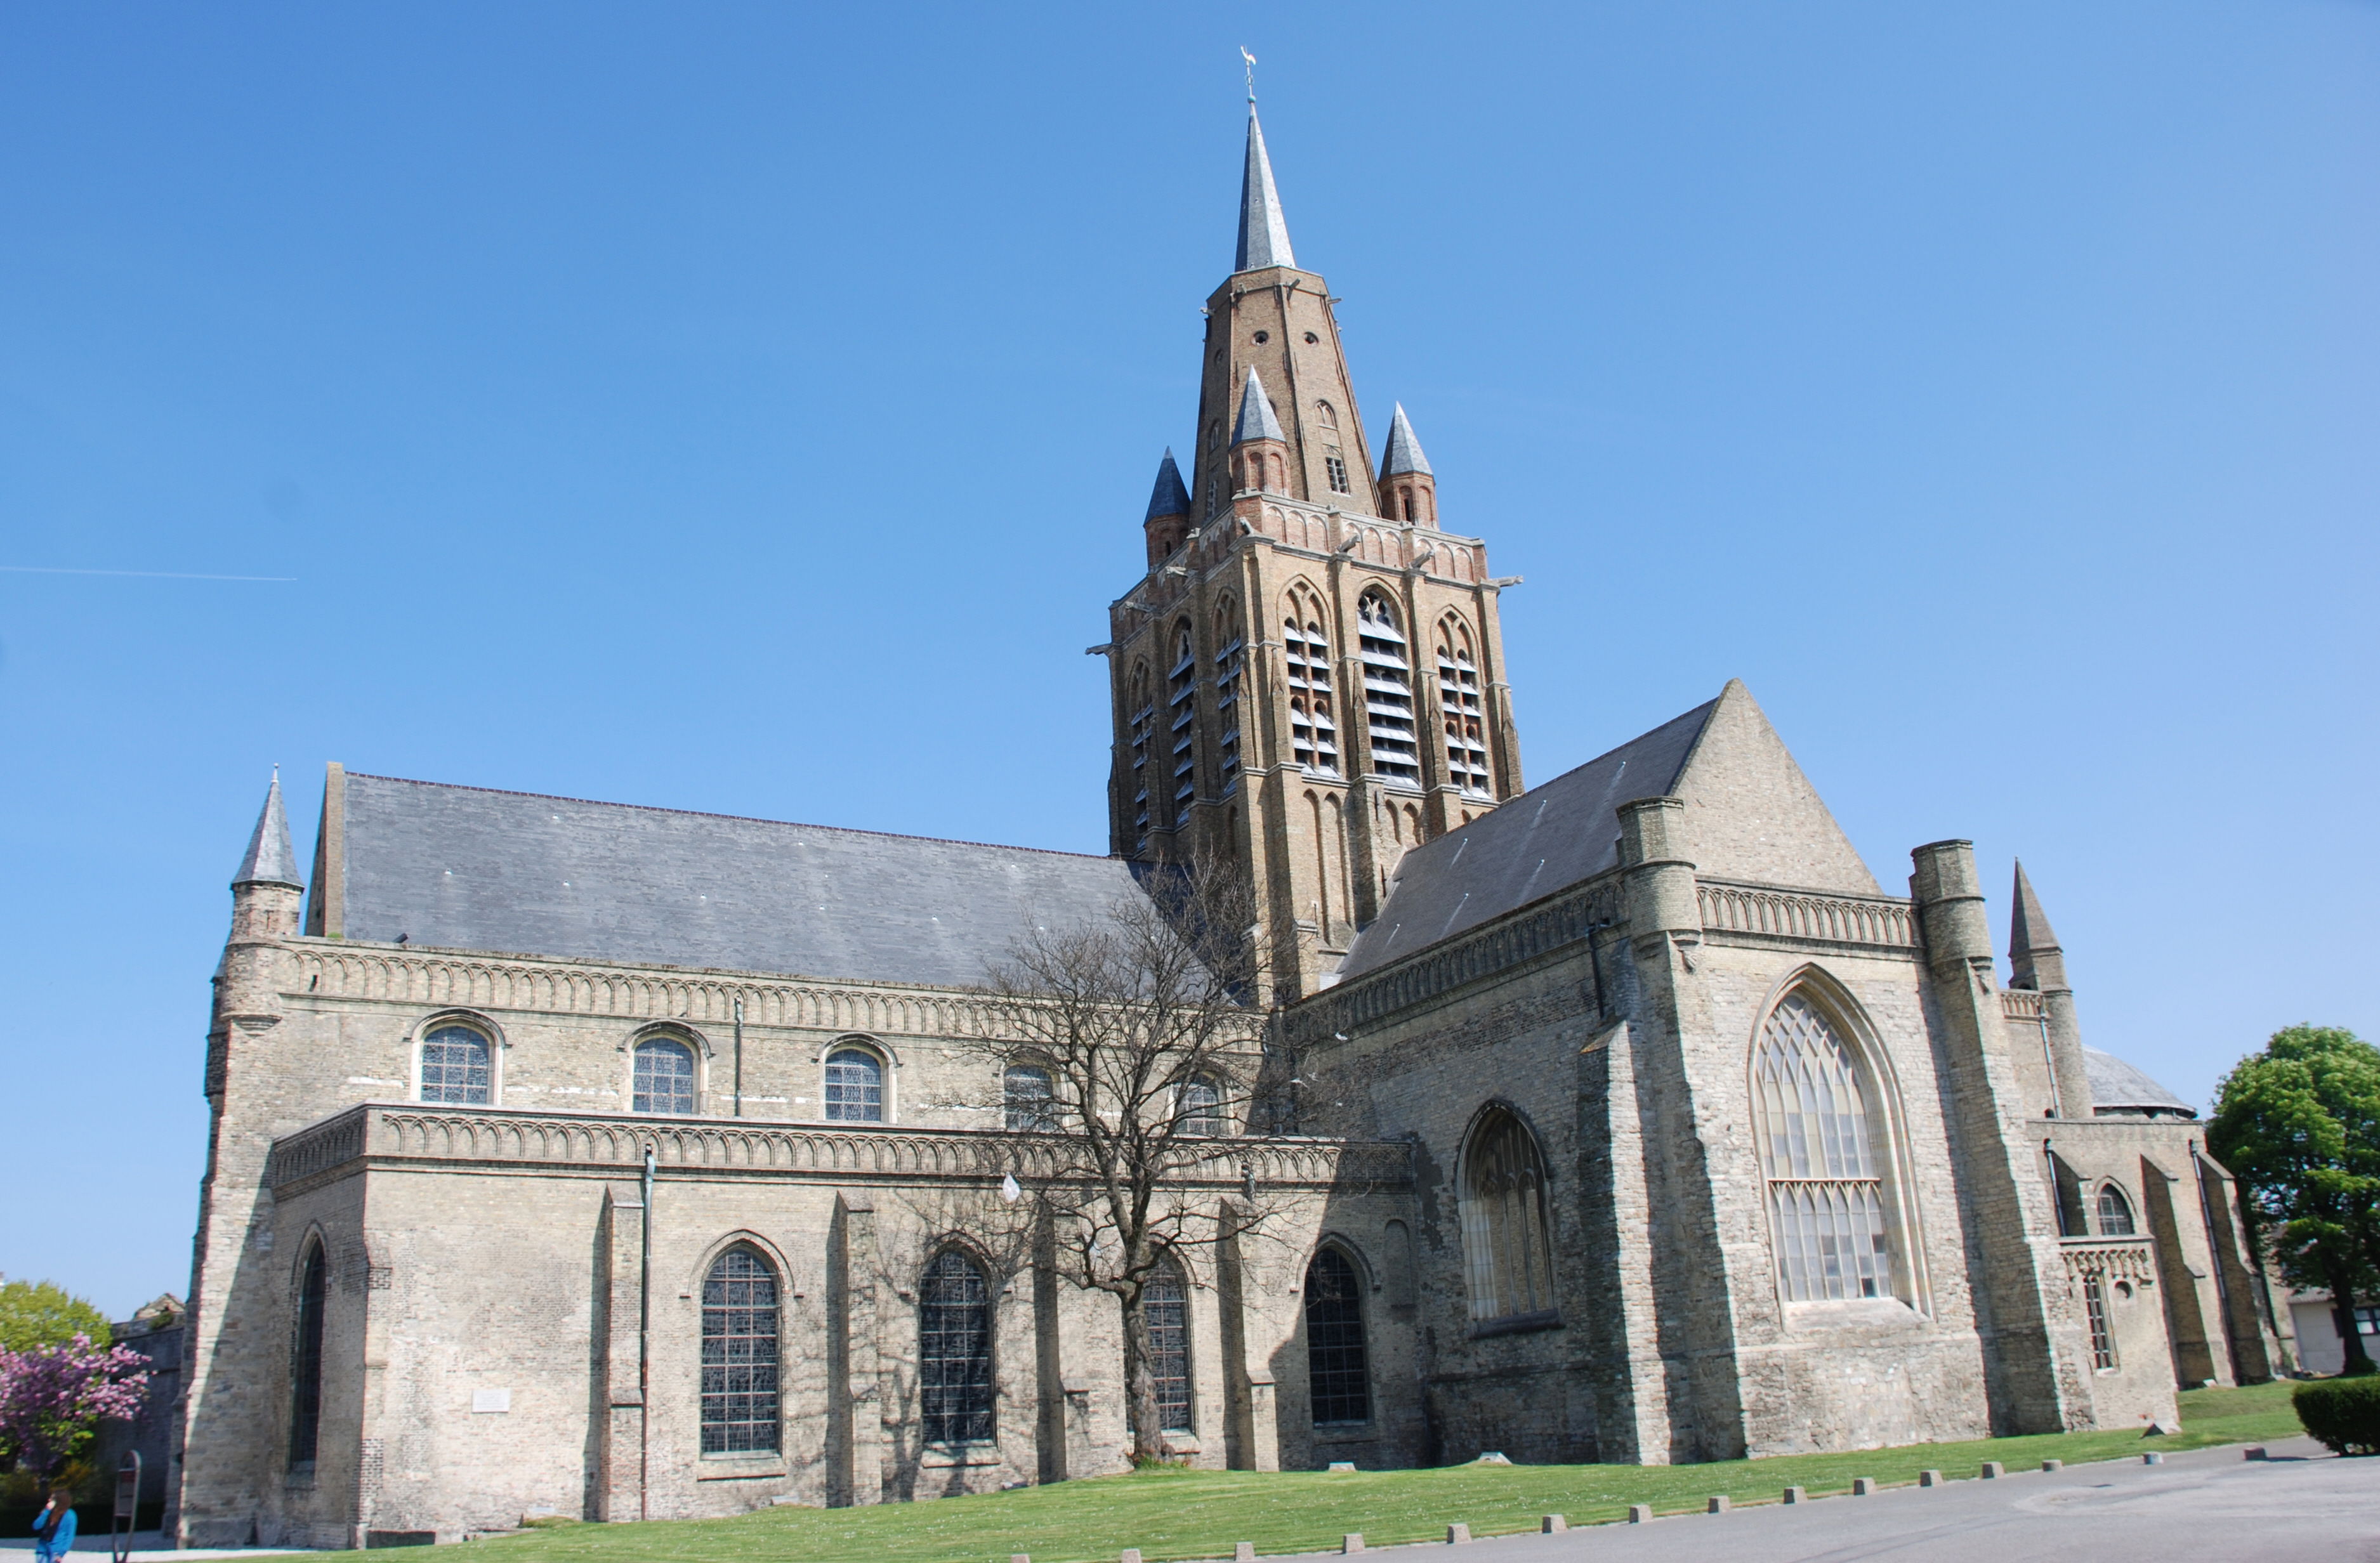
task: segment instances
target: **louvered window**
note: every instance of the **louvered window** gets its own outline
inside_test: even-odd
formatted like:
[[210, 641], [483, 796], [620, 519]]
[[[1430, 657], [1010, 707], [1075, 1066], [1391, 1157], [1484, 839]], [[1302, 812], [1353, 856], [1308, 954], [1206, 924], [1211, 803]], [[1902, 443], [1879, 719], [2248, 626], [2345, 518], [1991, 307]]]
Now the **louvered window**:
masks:
[[1144, 666], [1135, 668], [1128, 694], [1127, 729], [1130, 757], [1135, 852], [1147, 853], [1151, 829], [1152, 752], [1155, 721], [1148, 670]]
[[1290, 697], [1293, 757], [1306, 771], [1334, 776], [1340, 772], [1339, 750], [1332, 711], [1332, 681], [1328, 639], [1320, 623], [1320, 604], [1313, 600], [1292, 598], [1290, 617], [1284, 622], [1284, 650]]
[[1226, 797], [1235, 792], [1239, 785], [1243, 677], [1245, 643], [1232, 623], [1232, 611], [1228, 604], [1218, 619], [1216, 640], [1220, 644], [1213, 657], [1218, 729], [1218, 753], [1220, 780], [1220, 793]]
[[1439, 696], [1449, 778], [1464, 794], [1482, 797], [1493, 795], [1486, 745], [1480, 677], [1466, 630], [1451, 621], [1440, 627], [1440, 640], [1436, 649]]
[[1780, 1003], [1764, 1025], [1754, 1060], [1757, 1124], [1769, 1195], [1779, 1288], [1788, 1302], [1894, 1296], [1894, 1267], [1885, 1216], [1882, 1159], [1873, 1104], [1855, 1052], [1821, 1012], [1797, 992]]
[[1197, 671], [1191, 632], [1185, 624], [1177, 631], [1175, 661], [1168, 675], [1168, 731], [1172, 766], [1172, 791], [1171, 822], [1176, 829], [1185, 822], [1196, 792], [1195, 730]]
[[1387, 600], [1378, 593], [1369, 593], [1359, 603], [1359, 642], [1372, 772], [1388, 779], [1417, 785], [1420, 774], [1407, 642]]

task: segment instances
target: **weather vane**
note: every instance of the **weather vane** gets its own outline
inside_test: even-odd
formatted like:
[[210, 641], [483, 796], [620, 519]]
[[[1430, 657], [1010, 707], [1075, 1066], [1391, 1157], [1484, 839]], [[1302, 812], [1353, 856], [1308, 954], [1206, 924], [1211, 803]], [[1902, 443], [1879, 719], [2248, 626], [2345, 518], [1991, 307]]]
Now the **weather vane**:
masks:
[[1257, 58], [1243, 44], [1239, 51], [1245, 64], [1247, 101], [1253, 106], [1257, 100], [1254, 85], [1254, 69], [1257, 62]]

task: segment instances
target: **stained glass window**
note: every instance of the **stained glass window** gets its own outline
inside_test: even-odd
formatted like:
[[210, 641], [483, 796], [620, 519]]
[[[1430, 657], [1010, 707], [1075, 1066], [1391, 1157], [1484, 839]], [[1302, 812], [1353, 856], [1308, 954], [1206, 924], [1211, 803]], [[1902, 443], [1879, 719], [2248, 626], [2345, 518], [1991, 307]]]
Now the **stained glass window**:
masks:
[[1816, 1008], [1797, 993], [1784, 1000], [1765, 1024], [1755, 1058], [1755, 1109], [1769, 1196], [1779, 1287], [1788, 1301], [1893, 1296], [1894, 1271], [1884, 1212], [1882, 1168], [1869, 1093], [1854, 1051]]
[[462, 1025], [445, 1025], [431, 1031], [422, 1041], [420, 1063], [420, 1097], [423, 1101], [485, 1104], [491, 1100], [491, 1050], [488, 1039], [477, 1031]]
[[1358, 1271], [1346, 1255], [1335, 1247], [1322, 1248], [1306, 1273], [1304, 1307], [1306, 1331], [1312, 1421], [1318, 1425], [1362, 1423], [1369, 1418], [1367, 1363]]
[[701, 1451], [706, 1454], [775, 1451], [779, 1447], [779, 1318], [776, 1278], [764, 1259], [748, 1248], [733, 1248], [717, 1259], [706, 1278], [703, 1294], [700, 1385]]
[[633, 1110], [641, 1113], [690, 1115], [696, 1111], [695, 1066], [691, 1048], [680, 1042], [666, 1038], [650, 1038], [637, 1044], [634, 1053]]
[[1143, 1301], [1151, 1353], [1151, 1366], [1160, 1432], [1187, 1432], [1193, 1431], [1191, 1382], [1189, 1367], [1187, 1292], [1184, 1276], [1177, 1263], [1169, 1256], [1161, 1261], [1144, 1287]]
[[832, 1051], [827, 1059], [825, 1072], [825, 1096], [826, 1116], [830, 1121], [883, 1121], [882, 1062], [874, 1053], [860, 1048], [844, 1047]]
[[989, 1291], [981, 1270], [957, 1251], [944, 1251], [927, 1267], [920, 1293], [919, 1402], [924, 1436], [929, 1443], [952, 1444], [991, 1440], [994, 1433]]
[[1008, 1131], [1028, 1133], [1055, 1133], [1060, 1126], [1053, 1096], [1051, 1077], [1048, 1070], [1035, 1066], [1019, 1065], [1008, 1067], [1003, 1075], [1003, 1124]]

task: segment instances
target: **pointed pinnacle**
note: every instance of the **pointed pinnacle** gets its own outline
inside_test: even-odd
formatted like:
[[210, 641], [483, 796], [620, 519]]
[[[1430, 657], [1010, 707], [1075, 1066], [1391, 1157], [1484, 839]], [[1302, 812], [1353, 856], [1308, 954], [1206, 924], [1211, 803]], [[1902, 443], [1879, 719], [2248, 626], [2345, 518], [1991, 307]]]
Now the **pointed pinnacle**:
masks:
[[2054, 951], [2061, 948], [2027, 875], [2019, 859], [2015, 866], [2010, 954], [2013, 960], [2036, 951]]
[[1188, 515], [1190, 508], [1190, 499], [1173, 454], [1169, 446], [1163, 455], [1144, 521], [1169, 516]]
[[1231, 442], [1232, 447], [1257, 440], [1268, 440], [1286, 442], [1285, 433], [1254, 367], [1249, 367], [1244, 383], [1242, 400]]
[[1416, 438], [1402, 404], [1397, 403], [1394, 408], [1382, 470], [1383, 477], [1407, 473], [1434, 476], [1433, 470]]
[[1250, 104], [1244, 184], [1234, 272], [1296, 265], [1256, 109]]
[[249, 883], [272, 883], [304, 889], [303, 881], [298, 871], [276, 768], [267, 798], [233, 884], [235, 888]]

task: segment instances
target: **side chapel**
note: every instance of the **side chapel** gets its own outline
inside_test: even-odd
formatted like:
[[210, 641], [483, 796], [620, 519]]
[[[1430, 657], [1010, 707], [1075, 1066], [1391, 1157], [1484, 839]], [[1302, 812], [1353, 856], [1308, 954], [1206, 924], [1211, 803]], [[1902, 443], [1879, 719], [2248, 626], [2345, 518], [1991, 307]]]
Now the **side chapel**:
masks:
[[2287, 1370], [2285, 1331], [2194, 1111], [2139, 1070], [2085, 1046], [2058, 939], [2020, 868], [2003, 981], [1969, 842], [1916, 846], [1904, 895], [1877, 882], [1741, 683], [1571, 772], [1525, 789], [1487, 546], [1442, 516], [1432, 467], [1402, 406], [1371, 450], [1322, 276], [1299, 266], [1252, 107], [1235, 265], [1210, 298], [1188, 471], [1168, 452], [1144, 517], [1144, 573], [1109, 610], [1111, 854], [1097, 857], [603, 804], [328, 769], [310, 870], [295, 858], [277, 778], [237, 875], [204, 1060], [211, 1116], [170, 1523], [184, 1545], [351, 1546], [457, 1538], [548, 1513], [613, 1521], [925, 1498], [1114, 1472], [1128, 1448], [1117, 1304], [973, 1240], [958, 1212], [995, 1193], [1048, 1120], [1049, 1079], [968, 1048], [994, 1021], [977, 987], [1030, 923], [1098, 918], [1152, 865], [1208, 852], [1243, 864], [1262, 894], [1271, 1084], [1263, 1118], [1204, 1107], [1235, 1150], [1200, 1201], [1261, 1185], [1277, 1214], [1258, 1232], [1178, 1257], [1152, 1305], [1167, 1440], [1195, 1464], [1261, 1470], [1468, 1461], [1687, 1461], [2170, 1420], [2177, 1387], [2257, 1381]]

